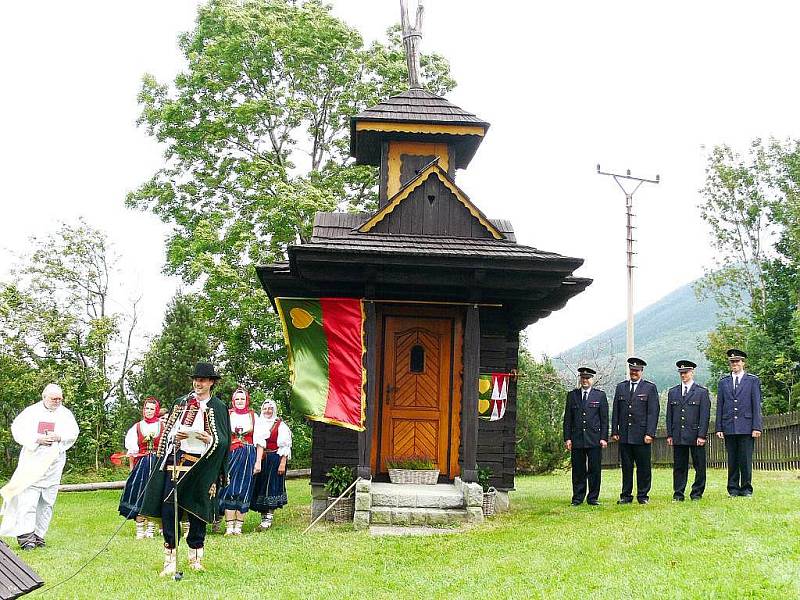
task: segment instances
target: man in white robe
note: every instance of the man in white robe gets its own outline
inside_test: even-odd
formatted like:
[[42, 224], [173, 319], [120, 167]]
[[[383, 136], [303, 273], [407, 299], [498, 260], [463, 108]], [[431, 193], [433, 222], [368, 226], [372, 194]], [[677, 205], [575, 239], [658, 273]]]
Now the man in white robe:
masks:
[[42, 393], [42, 400], [26, 408], [16, 417], [11, 426], [13, 439], [22, 446], [17, 467], [11, 479], [0, 491], [3, 501], [0, 535], [16, 537], [22, 550], [30, 550], [45, 545], [45, 538], [53, 513], [53, 509], [66, 459], [66, 452], [76, 441], [79, 431], [77, 423], [71, 411], [62, 405], [63, 393], [61, 387], [55, 384], [47, 384]]

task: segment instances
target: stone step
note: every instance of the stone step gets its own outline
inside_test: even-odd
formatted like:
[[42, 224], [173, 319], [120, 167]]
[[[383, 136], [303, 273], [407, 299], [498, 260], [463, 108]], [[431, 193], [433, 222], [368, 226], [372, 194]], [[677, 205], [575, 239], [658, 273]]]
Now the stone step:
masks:
[[475, 516], [466, 509], [452, 509], [430, 508], [373, 506], [370, 511], [370, 525], [449, 527], [457, 526], [461, 524], [475, 520]]
[[371, 507], [408, 508], [425, 508], [458, 509], [465, 507], [463, 492], [451, 484], [424, 485], [420, 484], [401, 484], [379, 483], [375, 482], [370, 486]]

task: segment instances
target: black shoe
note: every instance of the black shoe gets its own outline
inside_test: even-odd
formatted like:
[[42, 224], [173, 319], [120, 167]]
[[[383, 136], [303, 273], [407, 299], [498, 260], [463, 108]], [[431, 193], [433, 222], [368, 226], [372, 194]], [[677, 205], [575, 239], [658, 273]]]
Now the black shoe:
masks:
[[648, 504], [649, 502], [649, 498], [637, 498], [637, 502], [640, 504]]
[[744, 492], [739, 495], [742, 497], [752, 497], [753, 493], [751, 492]]
[[34, 535], [34, 543], [36, 547], [45, 547], [46, 545], [44, 538], [41, 537], [37, 535]]
[[576, 501], [572, 501], [571, 504], [571, 506], [579, 506], [583, 503], [582, 502]]
[[615, 502], [619, 505], [630, 504], [632, 503], [632, 499], [620, 499]]
[[26, 542], [20, 546], [23, 551], [30, 551], [35, 549], [37, 545], [33, 542]]
[[698, 501], [702, 499], [702, 496], [691, 496], [690, 499], [692, 501]]
[[684, 497], [682, 496], [673, 496], [672, 501], [675, 502], [682, 502], [684, 501]]
[[587, 503], [588, 505], [595, 506], [599, 506], [600, 504], [601, 503], [597, 500], [588, 500]]

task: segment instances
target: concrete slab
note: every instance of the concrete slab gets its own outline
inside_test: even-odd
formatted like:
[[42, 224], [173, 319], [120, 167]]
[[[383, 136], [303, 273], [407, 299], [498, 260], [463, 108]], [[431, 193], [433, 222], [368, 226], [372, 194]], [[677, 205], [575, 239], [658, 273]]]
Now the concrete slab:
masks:
[[418, 536], [447, 535], [459, 533], [463, 530], [460, 528], [447, 529], [415, 526], [399, 526], [399, 527], [379, 525], [374, 525], [369, 528], [370, 535], [375, 536]]

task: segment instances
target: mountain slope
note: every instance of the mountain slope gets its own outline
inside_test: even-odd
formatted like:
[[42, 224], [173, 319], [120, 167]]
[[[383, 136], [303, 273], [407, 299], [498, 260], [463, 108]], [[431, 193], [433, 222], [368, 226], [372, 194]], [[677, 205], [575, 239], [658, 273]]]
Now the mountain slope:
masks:
[[[704, 385], [708, 382], [709, 374], [706, 361], [699, 347], [706, 340], [708, 332], [712, 330], [716, 322], [717, 303], [710, 299], [698, 301], [692, 288], [694, 282], [677, 289], [635, 315], [635, 355], [644, 359], [648, 364], [644, 377], [656, 383], [660, 392], [676, 384], [679, 380], [675, 366], [677, 360], [684, 358], [697, 362], [696, 380]], [[601, 355], [598, 361], [601, 365], [614, 364], [614, 381], [621, 381], [628, 375], [625, 367], [626, 323], [622, 323], [562, 353], [559, 358], [571, 365], [575, 366], [592, 356]]]

